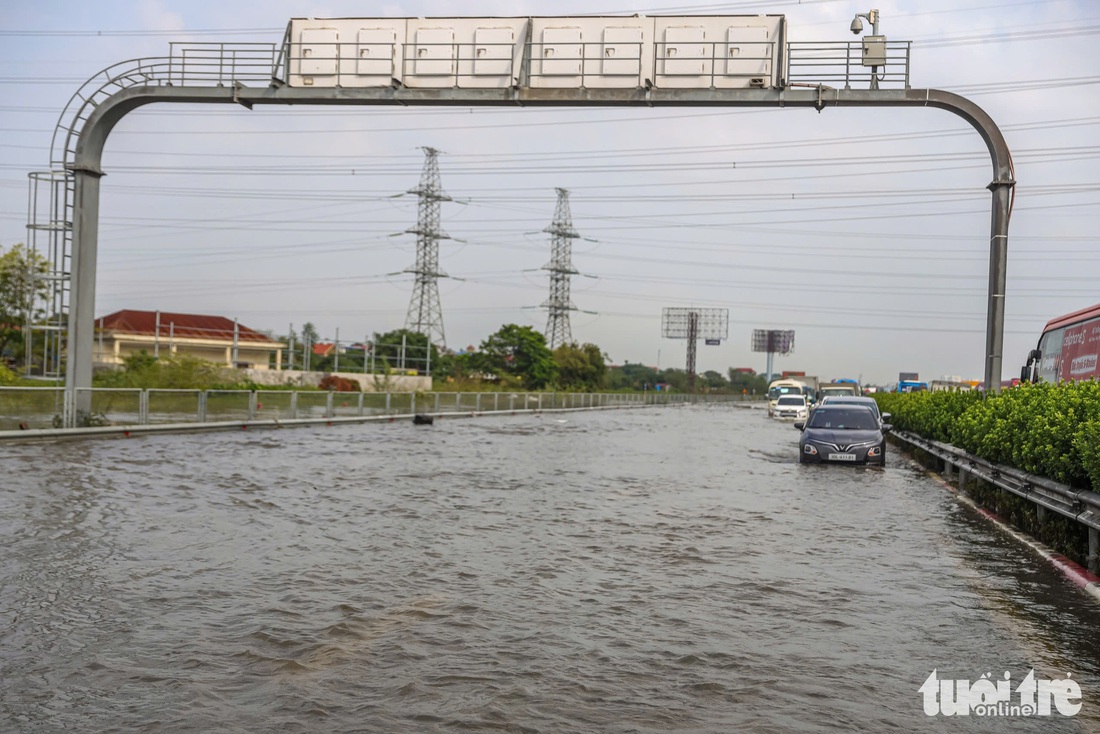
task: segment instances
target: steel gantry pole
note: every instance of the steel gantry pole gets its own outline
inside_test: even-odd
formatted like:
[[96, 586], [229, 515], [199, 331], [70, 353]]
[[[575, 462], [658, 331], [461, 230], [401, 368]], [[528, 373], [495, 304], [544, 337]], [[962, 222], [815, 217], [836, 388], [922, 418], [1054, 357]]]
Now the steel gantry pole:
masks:
[[987, 316], [985, 385], [987, 391], [997, 392], [1000, 388], [1003, 370], [1003, 351], [1007, 273], [1008, 229], [1014, 183], [1011, 176], [1005, 180], [994, 180], [989, 186], [993, 198], [990, 249]]

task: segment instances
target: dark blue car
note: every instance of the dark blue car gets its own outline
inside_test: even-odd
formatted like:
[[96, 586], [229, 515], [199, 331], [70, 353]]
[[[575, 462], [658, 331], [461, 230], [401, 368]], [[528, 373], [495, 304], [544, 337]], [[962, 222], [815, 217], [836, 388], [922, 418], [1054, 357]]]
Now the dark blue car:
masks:
[[862, 405], [826, 404], [816, 407], [806, 422], [796, 422], [794, 426], [800, 430], [799, 455], [801, 463], [836, 463], [885, 465], [886, 446], [885, 434], [890, 428], [889, 424], [884, 425], [870, 408]]

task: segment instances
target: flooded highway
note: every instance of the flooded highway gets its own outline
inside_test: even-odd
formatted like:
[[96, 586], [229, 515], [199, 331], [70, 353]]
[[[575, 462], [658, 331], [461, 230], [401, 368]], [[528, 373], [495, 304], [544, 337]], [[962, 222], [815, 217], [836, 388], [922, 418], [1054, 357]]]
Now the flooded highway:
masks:
[[[1100, 731], [1100, 607], [1026, 549], [1002, 534], [890, 450], [886, 469], [798, 465], [797, 431], [754, 410], [726, 405], [450, 419], [415, 427], [411, 422], [4, 446], [0, 461], [0, 615], [0, 730], [26, 732], [671, 732]], [[1013, 691], [1031, 671], [1042, 681], [1072, 677], [1082, 688], [1077, 715], [929, 716], [920, 689], [935, 670], [940, 681], [1010, 676]]]

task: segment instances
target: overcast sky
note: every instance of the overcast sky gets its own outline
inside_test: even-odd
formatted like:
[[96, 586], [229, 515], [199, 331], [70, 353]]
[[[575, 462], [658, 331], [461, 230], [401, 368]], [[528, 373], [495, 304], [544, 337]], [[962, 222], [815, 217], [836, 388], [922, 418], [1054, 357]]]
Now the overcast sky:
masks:
[[[216, 314], [281, 334], [310, 320], [326, 339], [356, 340], [403, 326], [412, 288], [411, 275], [392, 275], [415, 262], [415, 237], [401, 233], [416, 223], [416, 197], [400, 194], [417, 185], [424, 159], [421, 146], [438, 148], [443, 188], [456, 201], [442, 205], [441, 268], [457, 279], [439, 281], [448, 347], [476, 345], [506, 322], [545, 328], [549, 235], [558, 186], [570, 190], [573, 224], [586, 239], [574, 242], [573, 263], [585, 275], [572, 282], [573, 313], [573, 338], [601, 346], [613, 362], [684, 367], [686, 343], [661, 338], [660, 313], [666, 305], [729, 308], [729, 337], [719, 346], [698, 346], [698, 369], [765, 368], [765, 355], [751, 352], [752, 329], [793, 329], [795, 353], [775, 359], [775, 367], [886, 385], [903, 372], [979, 379], [983, 377], [992, 165], [978, 133], [952, 113], [930, 109], [609, 109], [221, 107], [150, 105], [125, 117], [108, 140], [104, 161], [96, 316], [124, 308]], [[892, 41], [912, 41], [911, 85], [955, 91], [980, 104], [1002, 129], [1013, 153], [1017, 183], [1009, 242], [1004, 377], [1014, 376], [1049, 318], [1100, 301], [1100, 5], [1093, 0], [882, 0], [880, 31]], [[550, 15], [589, 14], [785, 14], [791, 41], [849, 41], [851, 18], [872, 8], [844, 0], [786, 0], [696, 4], [603, 2], [345, 2], [84, 1], [5, 3], [0, 16], [0, 247], [26, 240], [29, 172], [48, 170], [53, 131], [71, 95], [98, 71], [127, 60], [168, 55], [170, 42], [279, 43], [291, 17]]]

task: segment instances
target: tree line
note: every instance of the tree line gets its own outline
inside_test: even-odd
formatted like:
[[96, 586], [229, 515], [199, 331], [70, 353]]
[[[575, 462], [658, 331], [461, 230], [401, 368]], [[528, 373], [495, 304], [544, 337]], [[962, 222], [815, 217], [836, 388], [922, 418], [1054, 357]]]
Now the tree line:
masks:
[[[373, 335], [369, 342], [347, 345], [345, 350], [334, 349], [328, 354], [314, 354], [312, 347], [323, 342], [315, 327], [307, 321], [299, 333], [273, 337], [289, 345], [284, 366], [327, 372], [402, 372], [430, 373], [436, 380], [459, 389], [509, 388], [531, 390], [558, 389], [575, 391], [664, 390], [687, 392], [689, 382], [686, 370], [660, 369], [640, 364], [608, 365], [608, 356], [595, 344], [573, 342], [550, 349], [543, 334], [532, 327], [506, 323], [483, 340], [477, 348], [456, 352], [439, 349], [426, 335], [403, 328]], [[25, 351], [23, 326], [55, 315], [45, 314], [40, 305], [47, 294], [48, 261], [20, 244], [0, 253], [0, 384], [12, 382]], [[171, 377], [171, 382], [209, 382], [218, 369], [179, 357], [156, 360], [147, 357], [128, 360], [122, 371], [142, 383]], [[727, 376], [711, 370], [697, 376], [696, 390], [757, 394], [766, 392], [766, 384], [760, 376], [730, 369]]]
[[[493, 387], [539, 390], [551, 388], [577, 391], [620, 390], [688, 392], [689, 376], [684, 369], [662, 369], [641, 364], [610, 365], [608, 357], [598, 345], [590, 343], [568, 343], [550, 350], [543, 334], [532, 327], [506, 324], [482, 341], [477, 348], [454, 352], [445, 351], [430, 343], [426, 335], [406, 329], [374, 334], [369, 344], [351, 346], [346, 353], [312, 358], [311, 369], [319, 371], [413, 371], [430, 374], [436, 379], [462, 389]], [[758, 395], [766, 393], [767, 383], [763, 376], [730, 368], [726, 375], [716, 371], [707, 371], [697, 376], [695, 391]], [[303, 339], [317, 333], [308, 322], [303, 328]], [[279, 340], [289, 343], [288, 339], [299, 340], [295, 334]]]

